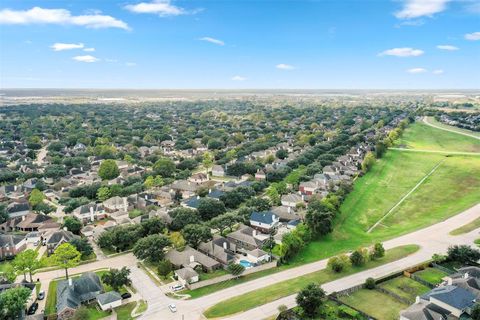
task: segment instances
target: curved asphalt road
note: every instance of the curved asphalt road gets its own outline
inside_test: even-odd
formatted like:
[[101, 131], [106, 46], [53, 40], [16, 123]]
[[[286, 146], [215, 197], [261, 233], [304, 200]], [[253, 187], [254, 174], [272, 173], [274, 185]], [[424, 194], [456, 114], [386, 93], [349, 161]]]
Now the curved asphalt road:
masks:
[[[437, 224], [385, 242], [383, 246], [387, 249], [410, 244], [418, 244], [421, 248], [416, 253], [397, 261], [321, 285], [328, 292], [339, 291], [363, 283], [367, 277], [377, 278], [394, 272], [399, 271], [423, 262], [431, 258], [434, 253], [445, 253], [448, 247], [455, 244], [472, 244], [475, 239], [480, 238], [478, 229], [466, 234], [452, 237], [449, 232], [480, 217], [480, 204], [477, 205], [457, 215]], [[321, 260], [316, 262], [297, 267], [231, 287], [197, 299], [183, 301], [169, 298], [151, 281], [143, 280], [140, 289], [135, 282], [133, 283], [139, 292], [148, 291], [148, 297], [144, 297], [149, 304], [148, 311], [139, 319], [152, 320], [156, 319], [169, 320], [191, 320], [204, 319], [202, 314], [204, 310], [224, 300], [286, 280], [326, 268], [327, 260]], [[239, 314], [224, 318], [233, 320], [256, 319], [262, 319], [277, 314], [277, 306], [284, 304], [290, 307], [295, 305], [295, 295], [286, 297]], [[168, 303], [175, 303], [178, 311], [173, 314], [168, 308]]]

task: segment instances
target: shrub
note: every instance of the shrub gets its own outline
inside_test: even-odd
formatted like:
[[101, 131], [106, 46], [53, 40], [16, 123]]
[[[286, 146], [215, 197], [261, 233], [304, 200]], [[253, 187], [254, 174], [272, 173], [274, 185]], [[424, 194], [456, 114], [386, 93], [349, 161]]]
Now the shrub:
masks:
[[365, 284], [365, 288], [371, 290], [375, 288], [376, 286], [375, 280], [372, 278], [370, 277], [366, 279]]

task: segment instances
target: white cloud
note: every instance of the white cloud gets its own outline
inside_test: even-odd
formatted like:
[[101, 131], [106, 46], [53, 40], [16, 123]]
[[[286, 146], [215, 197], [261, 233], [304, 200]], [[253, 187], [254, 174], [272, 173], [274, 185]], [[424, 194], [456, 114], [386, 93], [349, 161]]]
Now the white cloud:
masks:
[[438, 75], [443, 74], [444, 72], [444, 70], [440, 69], [435, 69], [437, 70], [433, 70], [432, 73]]
[[126, 5], [124, 8], [132, 12], [137, 13], [157, 14], [162, 17], [167, 16], [176, 16], [194, 13], [198, 12], [198, 10], [192, 11], [188, 11], [183, 8], [173, 5], [170, 0], [155, 0], [151, 2], [143, 2], [135, 4]]
[[473, 41], [480, 40], [480, 32], [472, 32], [474, 33], [465, 34], [465, 39]]
[[202, 37], [197, 40], [209, 42], [214, 44], [222, 46], [226, 44], [221, 40], [209, 37]]
[[124, 64], [128, 67], [132, 67], [137, 66], [137, 63], [133, 62], [127, 62]]
[[76, 49], [80, 49], [84, 48], [84, 44], [82, 43], [76, 43], [78, 44], [72, 43], [55, 43], [50, 47], [55, 51], [60, 51]]
[[437, 48], [441, 50], [451, 51], [455, 51], [460, 49], [459, 48], [455, 46], [451, 45], [437, 45]]
[[281, 63], [283, 64], [278, 64], [275, 66], [277, 69], [286, 70], [291, 70], [295, 69], [295, 67], [291, 65], [285, 64]]
[[424, 51], [419, 49], [415, 49], [406, 47], [404, 48], [395, 48], [383, 51], [378, 55], [382, 56], [389, 55], [387, 56], [407, 57], [414, 57], [419, 56], [424, 54]]
[[119, 28], [127, 30], [129, 29], [128, 25], [124, 22], [108, 15], [94, 14], [80, 15], [76, 16], [72, 15], [70, 11], [65, 9], [46, 9], [38, 7], [33, 7], [32, 9], [26, 10], [18, 10], [4, 9], [0, 11], [0, 24], [18, 24], [22, 25], [37, 24], [46, 24], [69, 25], [83, 26], [89, 28]]
[[95, 50], [95, 48], [84, 48], [83, 51], [88, 52], [94, 52]]
[[89, 55], [85, 55], [81, 56], [76, 56], [71, 59], [81, 62], [91, 63], [99, 61], [99, 59], [93, 56]]
[[243, 81], [247, 80], [247, 78], [242, 76], [237, 75], [233, 77], [232, 76], [231, 80], [236, 81]]
[[416, 74], [423, 73], [427, 72], [427, 70], [423, 68], [410, 68], [412, 69], [408, 69], [407, 72], [412, 74]]
[[451, 0], [403, 0], [403, 9], [395, 13], [395, 16], [399, 19], [409, 19], [418, 18], [424, 16], [432, 17], [434, 14], [439, 13], [445, 10], [447, 6], [447, 3]]

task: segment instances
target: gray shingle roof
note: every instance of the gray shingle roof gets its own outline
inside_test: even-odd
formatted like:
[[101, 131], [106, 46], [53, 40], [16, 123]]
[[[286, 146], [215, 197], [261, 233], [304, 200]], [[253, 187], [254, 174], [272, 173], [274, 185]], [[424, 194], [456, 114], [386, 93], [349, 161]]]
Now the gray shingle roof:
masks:
[[448, 286], [440, 287], [434, 289], [422, 296], [422, 299], [426, 300], [430, 300], [431, 297], [438, 300], [448, 305], [460, 310], [464, 310], [465, 308], [473, 306], [475, 303], [475, 295], [463, 288], [458, 287], [449, 285]]
[[271, 224], [275, 222], [278, 218], [275, 214], [269, 211], [265, 211], [267, 212], [252, 212], [250, 219], [251, 221], [255, 221], [260, 223]]
[[122, 299], [121, 294], [115, 291], [111, 291], [109, 292], [108, 292], [97, 295], [96, 299], [101, 305], [105, 305], [113, 302], [121, 300]]

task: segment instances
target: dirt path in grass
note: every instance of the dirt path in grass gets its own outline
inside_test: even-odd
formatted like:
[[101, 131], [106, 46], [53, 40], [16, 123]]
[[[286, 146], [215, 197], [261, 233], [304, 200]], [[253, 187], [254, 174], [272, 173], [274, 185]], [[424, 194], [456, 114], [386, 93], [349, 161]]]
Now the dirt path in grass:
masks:
[[463, 132], [451, 129], [449, 129], [433, 124], [428, 121], [427, 117], [424, 117], [423, 120], [424, 123], [432, 127], [442, 130], [458, 134], [474, 138], [480, 140], [480, 137], [476, 136], [477, 135], [470, 134]]
[[445, 159], [442, 160], [436, 164], [433, 169], [422, 178], [415, 186], [396, 203], [388, 212], [384, 215], [372, 226], [368, 229], [367, 233], [369, 233], [372, 231], [385, 219], [400, 205], [419, 187], [421, 186], [426, 179], [432, 175], [445, 160]]

